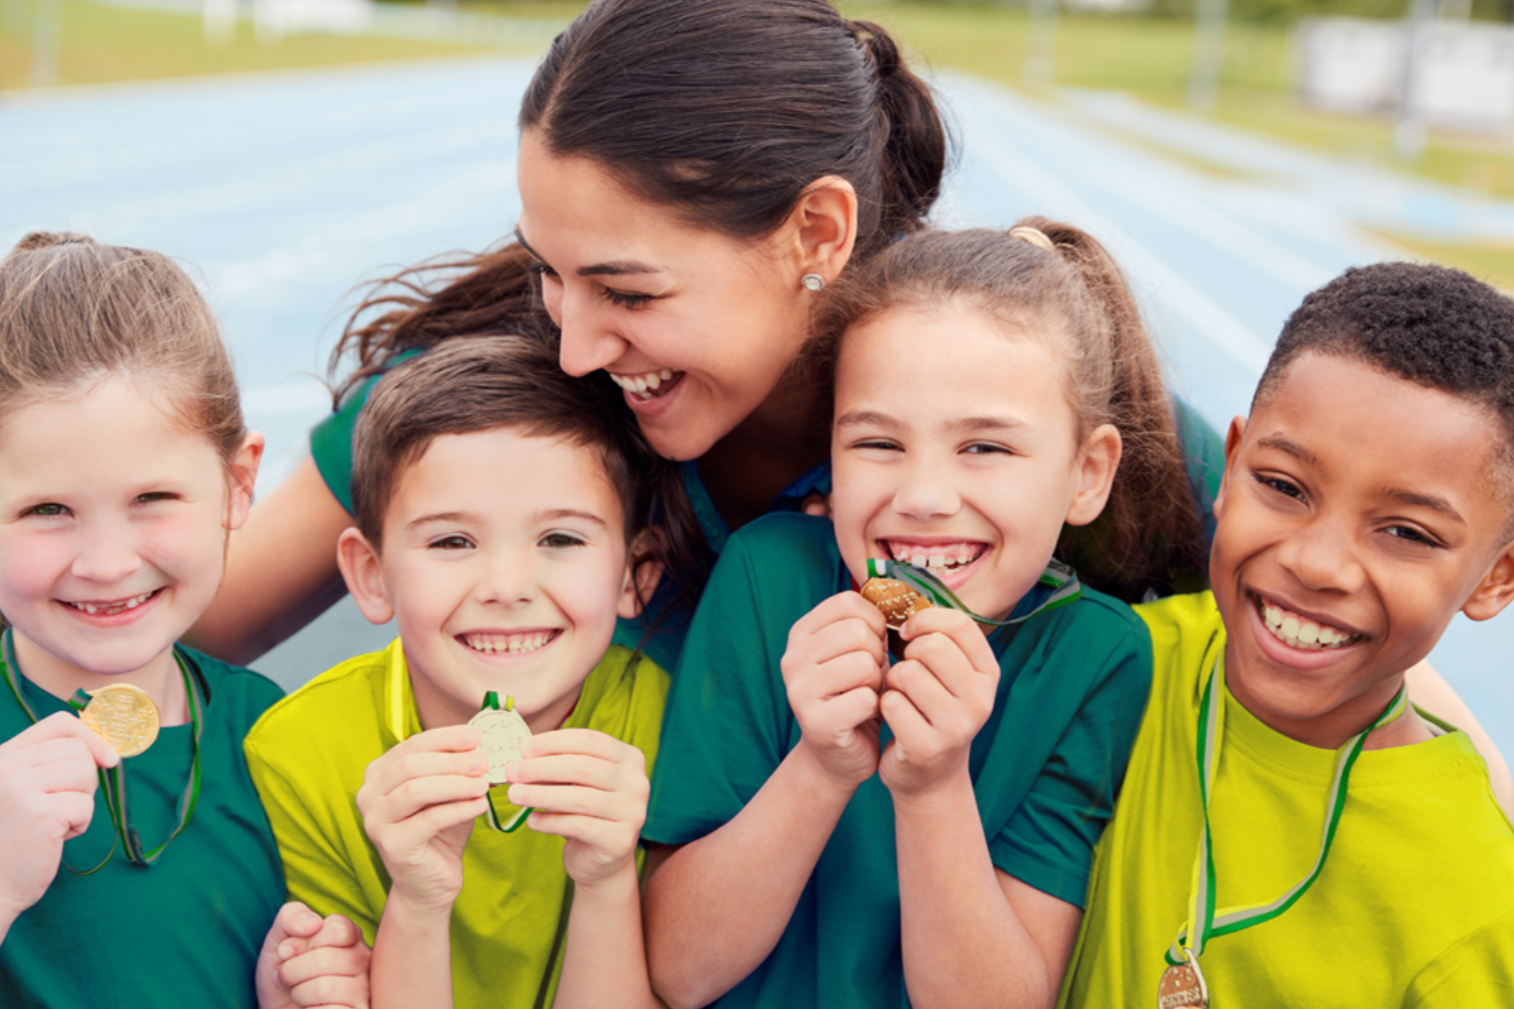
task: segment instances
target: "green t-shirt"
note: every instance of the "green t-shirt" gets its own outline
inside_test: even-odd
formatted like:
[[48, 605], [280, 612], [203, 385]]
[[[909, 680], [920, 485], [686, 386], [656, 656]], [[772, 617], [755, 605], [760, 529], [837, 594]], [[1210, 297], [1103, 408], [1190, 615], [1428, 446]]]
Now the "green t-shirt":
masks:
[[[970, 768], [992, 860], [1009, 875], [1073, 905], [1083, 904], [1094, 843], [1111, 809], [1148, 691], [1151, 657], [1146, 629], [1125, 604], [1088, 590], [1083, 599], [990, 636], [1002, 670], [995, 708], [971, 747]], [[654, 777], [645, 840], [678, 845], [703, 837], [735, 817], [800, 740], [800, 728], [787, 703], [780, 665], [791, 626], [824, 599], [852, 587], [827, 519], [778, 513], [760, 519], [734, 533], [716, 567], [692, 625], [669, 700], [665, 753]], [[875, 774], [856, 791], [829, 841], [777, 947], [758, 968], [717, 1003], [724, 1007], [769, 1006], [877, 1009], [908, 1005], [903, 973], [894, 817], [890, 793]]]
[[[1271, 921], [1210, 941], [1200, 960], [1214, 1006], [1390, 1007], [1514, 1006], [1514, 830], [1495, 803], [1485, 767], [1465, 733], [1454, 731], [1419, 744], [1360, 753], [1334, 843], [1320, 877], [1292, 908]], [[1113, 821], [1098, 848], [1087, 913], [1065, 982], [1061, 1006], [1094, 1007], [1155, 1005], [1166, 951], [1186, 921], [1202, 815], [1195, 748], [1200, 697], [1226, 636], [1211, 594], [1180, 596], [1136, 608], [1150, 626], [1156, 662], [1152, 694]], [[1306, 877], [1317, 855], [1335, 753], [1301, 744], [1268, 728], [1227, 694], [1219, 770], [1210, 796], [1218, 908], [1269, 902]]]
[[[271, 818], [281, 852], [290, 895], [323, 914], [343, 913], [356, 923], [371, 945], [386, 901], [389, 878], [379, 854], [368, 839], [354, 799], [368, 765], [402, 739], [421, 731], [401, 643], [397, 640], [384, 651], [356, 657], [322, 674], [271, 709], [247, 736], [246, 749], [251, 772]], [[500, 833], [476, 822], [462, 860], [465, 885], [453, 909], [451, 935], [454, 1004], [521, 1009], [551, 1005], [561, 967], [572, 885], [563, 865], [563, 838], [523, 828], [512, 834]], [[593, 728], [639, 747], [653, 769], [668, 681], [659, 666], [614, 646], [583, 683], [580, 696], [564, 726]], [[494, 793], [499, 816], [506, 821], [514, 812], [501, 785]]]
[[[137, 1009], [153, 1006], [255, 1007], [254, 968], [264, 939], [285, 896], [275, 841], [247, 770], [241, 743], [251, 724], [282, 695], [278, 687], [257, 674], [187, 649], [179, 650], [200, 676], [207, 697], [201, 741], [202, 788], [193, 816], [181, 834], [147, 867], [131, 864], [120, 849], [99, 872], [81, 877], [62, 867], [41, 901], [18, 917], [0, 949], [0, 1004], [9, 1009], [44, 1006]], [[178, 821], [177, 806], [191, 769], [191, 728], [187, 725], [163, 728], [150, 750], [125, 760], [130, 818], [148, 851], [167, 838]], [[114, 833], [102, 792], [97, 791], [93, 816], [87, 833], [64, 844], [63, 862], [79, 871], [94, 867], [110, 849]], [[11, 739], [31, 722], [7, 689], [0, 688], [0, 737]], [[66, 704], [22, 678], [23, 693], [39, 719], [67, 709]]]

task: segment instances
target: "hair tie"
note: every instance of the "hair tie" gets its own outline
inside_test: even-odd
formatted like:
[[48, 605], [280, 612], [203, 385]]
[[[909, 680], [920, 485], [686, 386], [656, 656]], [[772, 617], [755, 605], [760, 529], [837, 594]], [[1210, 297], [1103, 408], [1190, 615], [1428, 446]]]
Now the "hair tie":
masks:
[[1026, 226], [1018, 226], [1011, 229], [1008, 233], [1010, 238], [1022, 241], [1048, 252], [1055, 252], [1055, 245], [1048, 236], [1037, 228]]

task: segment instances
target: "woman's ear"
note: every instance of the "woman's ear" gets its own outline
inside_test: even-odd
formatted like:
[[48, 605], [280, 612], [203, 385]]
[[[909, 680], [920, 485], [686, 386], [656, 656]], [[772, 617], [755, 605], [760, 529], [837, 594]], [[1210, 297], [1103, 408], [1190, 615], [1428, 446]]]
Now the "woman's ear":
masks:
[[817, 273], [827, 283], [833, 282], [850, 259], [857, 238], [858, 200], [853, 184], [838, 176], [824, 176], [810, 184], [791, 211], [786, 222], [797, 254], [794, 282], [797, 290], [800, 276]]
[[385, 624], [395, 615], [384, 580], [379, 552], [356, 527], [347, 527], [340, 536], [337, 547], [337, 561], [343, 578], [360, 611], [372, 624]]
[[252, 503], [257, 475], [265, 445], [264, 436], [258, 432], [248, 432], [241, 445], [227, 463], [229, 493], [225, 528], [229, 531], [241, 528], [246, 522]]
[[1079, 526], [1092, 522], [1102, 511], [1109, 496], [1122, 452], [1122, 442], [1118, 431], [1113, 425], [1105, 424], [1094, 429], [1085, 440], [1077, 465], [1077, 480], [1072, 501], [1065, 519], [1067, 524]]
[[666, 536], [660, 528], [652, 527], [642, 531], [628, 547], [626, 570], [622, 592], [617, 609], [617, 615], [622, 618], [633, 619], [639, 616], [656, 589], [664, 569], [662, 550]]

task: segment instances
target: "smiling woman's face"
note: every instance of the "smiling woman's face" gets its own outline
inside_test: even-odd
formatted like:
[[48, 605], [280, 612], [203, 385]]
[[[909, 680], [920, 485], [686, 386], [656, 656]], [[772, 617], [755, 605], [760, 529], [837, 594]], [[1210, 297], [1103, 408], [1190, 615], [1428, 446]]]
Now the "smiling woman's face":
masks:
[[523, 133], [517, 174], [523, 205], [518, 235], [541, 264], [545, 307], [562, 331], [561, 365], [568, 373], [581, 376], [603, 368], [625, 391], [625, 399], [653, 448], [666, 458], [696, 459], [758, 409], [773, 394], [805, 339], [810, 296], [800, 283], [799, 243], [788, 226], [766, 239], [743, 241], [688, 225], [671, 210], [631, 194], [609, 170], [586, 158], [552, 155], [533, 129]]

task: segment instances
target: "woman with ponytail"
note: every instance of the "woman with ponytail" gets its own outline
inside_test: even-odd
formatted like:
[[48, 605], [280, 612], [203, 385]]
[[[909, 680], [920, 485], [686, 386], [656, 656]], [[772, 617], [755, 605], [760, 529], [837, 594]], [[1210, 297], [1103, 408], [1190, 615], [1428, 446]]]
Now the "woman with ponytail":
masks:
[[[653, 843], [644, 907], [652, 985], [669, 1006], [760, 1007], [1049, 1007], [1055, 999], [1080, 920], [1095, 842], [1110, 815], [1150, 685], [1151, 640], [1130, 607], [1099, 589], [1130, 595], [1186, 584], [1205, 556], [1198, 510], [1185, 489], [1183, 458], [1153, 350], [1119, 269], [1095, 239], [1070, 226], [1030, 217], [1011, 231], [922, 232], [903, 239], [839, 281], [819, 308], [812, 372], [833, 387], [831, 517], [767, 515], [736, 531], [719, 559], [692, 623], [664, 722], [665, 739], [642, 837]], [[879, 574], [908, 581], [923, 569], [935, 604], [900, 615], [875, 602]]]

